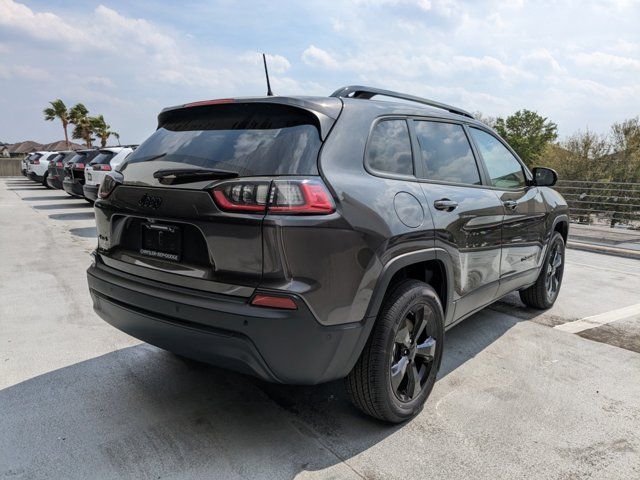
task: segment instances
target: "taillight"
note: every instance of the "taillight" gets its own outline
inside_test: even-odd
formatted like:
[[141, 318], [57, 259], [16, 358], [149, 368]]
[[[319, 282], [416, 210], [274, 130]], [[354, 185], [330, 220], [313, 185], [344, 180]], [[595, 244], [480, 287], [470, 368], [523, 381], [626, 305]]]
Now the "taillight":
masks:
[[292, 179], [294, 180], [278, 180], [274, 181], [269, 204], [269, 213], [290, 214], [327, 214], [332, 213], [335, 209], [333, 201], [329, 193], [324, 185], [321, 181], [308, 179], [300, 180]]
[[96, 164], [94, 165], [93, 166], [93, 170], [104, 171], [111, 171], [111, 166], [108, 164]]
[[85, 165], [84, 163], [77, 163], [73, 165], [73, 168], [77, 170], [81, 170], [84, 169]]
[[335, 211], [335, 206], [332, 198], [322, 181], [315, 179], [292, 179], [282, 180], [278, 179], [271, 182], [263, 181], [234, 181], [226, 182], [215, 187], [212, 192], [215, 201], [219, 208], [226, 211], [260, 213], [285, 214], [329, 214]]
[[[105, 199], [109, 197], [113, 191], [122, 181], [122, 175], [117, 172], [106, 175], [99, 187], [98, 195], [101, 199]], [[117, 180], [114, 176], [116, 175], [120, 177]]]
[[62, 162], [56, 162], [55, 165], [56, 168], [63, 168], [64, 166]]
[[41, 164], [40, 163], [39, 159], [35, 159], [37, 160], [33, 160], [32, 164], [37, 165]]
[[248, 181], [239, 181], [237, 182], [231, 182], [220, 185], [214, 188], [212, 193], [215, 201], [219, 208], [227, 211], [265, 213], [270, 187], [270, 182], [264, 181], [258, 181], [254, 182]]

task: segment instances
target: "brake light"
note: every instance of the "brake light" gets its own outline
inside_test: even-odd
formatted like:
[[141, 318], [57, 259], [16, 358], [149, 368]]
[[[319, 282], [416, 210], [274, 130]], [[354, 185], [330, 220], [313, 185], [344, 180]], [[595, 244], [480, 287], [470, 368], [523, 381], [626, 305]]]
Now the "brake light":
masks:
[[62, 162], [56, 162], [55, 165], [56, 168], [63, 168], [64, 166]]
[[241, 182], [231, 182], [220, 185], [214, 188], [213, 195], [216, 204], [223, 210], [229, 211], [263, 213], [266, 211], [267, 200], [270, 186], [270, 182], [262, 181], [253, 182], [247, 181]]
[[193, 107], [211, 105], [222, 104], [233, 103], [236, 101], [232, 98], [227, 98], [223, 99], [219, 99], [200, 101], [189, 103], [184, 105], [184, 107]]
[[330, 194], [320, 179], [292, 179], [282, 180], [278, 179], [271, 182], [263, 181], [229, 181], [214, 187], [212, 194], [217, 205], [221, 210], [236, 212], [268, 213], [279, 214], [329, 214], [335, 211], [335, 206]]
[[[114, 190], [122, 181], [122, 175], [117, 172], [106, 175], [99, 187], [98, 195], [101, 199], [105, 199], [109, 197]], [[113, 176], [118, 176], [119, 178], [117, 179]]]
[[290, 214], [327, 214], [332, 213], [335, 209], [333, 201], [325, 186], [318, 180], [304, 179], [306, 180], [278, 180], [274, 181], [269, 208], [269, 213]]
[[84, 163], [75, 163], [73, 167], [74, 169], [79, 170], [84, 169], [85, 165]]
[[284, 309], [295, 310], [297, 309], [297, 305], [293, 299], [289, 297], [279, 296], [266, 295], [262, 294], [256, 294], [251, 301], [251, 305], [255, 306], [264, 307]]
[[94, 165], [93, 166], [93, 170], [104, 171], [111, 171], [111, 166], [108, 164], [96, 164]]
[[35, 159], [37, 160], [33, 160], [32, 163], [32, 164], [37, 165], [41, 164], [40, 163], [39, 159]]

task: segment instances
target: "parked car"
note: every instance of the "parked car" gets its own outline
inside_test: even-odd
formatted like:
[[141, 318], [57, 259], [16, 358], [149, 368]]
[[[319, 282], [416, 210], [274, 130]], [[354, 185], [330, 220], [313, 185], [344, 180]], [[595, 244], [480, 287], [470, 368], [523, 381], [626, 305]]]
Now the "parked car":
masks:
[[64, 166], [63, 189], [70, 195], [75, 197], [84, 198], [84, 194], [83, 187], [85, 182], [84, 171], [86, 165], [96, 157], [100, 152], [96, 149], [76, 150], [76, 155], [65, 164]]
[[[538, 167], [531, 172], [497, 133], [459, 108], [396, 92], [357, 86], [342, 88], [329, 97], [269, 97], [203, 101], [165, 109], [159, 115], [158, 128], [118, 169], [103, 179], [95, 206], [98, 246], [87, 277], [95, 311], [110, 324], [135, 337], [178, 354], [285, 384], [315, 384], [345, 377], [351, 400], [367, 414], [391, 422], [405, 421], [420, 411], [435, 382], [442, 356], [445, 330], [510, 292], [517, 291], [526, 305], [545, 309], [554, 304], [561, 286], [569, 221], [567, 203], [551, 187], [558, 178], [553, 170]], [[402, 102], [372, 100], [374, 96], [395, 97]]]
[[100, 149], [99, 153], [90, 163], [85, 166], [85, 182], [83, 188], [84, 195], [87, 200], [91, 202], [96, 201], [99, 187], [107, 172], [115, 170], [130, 153], [134, 150], [135, 146], [128, 146], [122, 147], [118, 147], [111, 147]]
[[48, 186], [46, 180], [48, 172], [49, 159], [57, 155], [57, 152], [40, 151], [42, 152], [36, 152], [40, 156], [36, 156], [29, 160], [27, 167], [27, 174], [30, 179], [46, 187]]
[[55, 157], [50, 160], [48, 169], [47, 184], [50, 188], [59, 189], [63, 189], [64, 169], [65, 164], [76, 155], [75, 151], [69, 150], [71, 151], [62, 151]]
[[38, 153], [31, 153], [24, 157], [21, 161], [21, 173], [26, 177], [28, 177], [28, 169], [29, 161], [32, 159], [39, 158], [41, 155]]

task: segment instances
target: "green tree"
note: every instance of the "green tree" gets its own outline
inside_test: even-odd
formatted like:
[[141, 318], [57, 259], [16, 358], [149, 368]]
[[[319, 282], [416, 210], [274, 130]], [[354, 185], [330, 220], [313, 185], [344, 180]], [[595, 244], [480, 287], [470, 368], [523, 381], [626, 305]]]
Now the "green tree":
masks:
[[51, 102], [49, 102], [51, 106], [44, 109], [43, 112], [46, 121], [52, 121], [56, 119], [56, 118], [60, 120], [62, 124], [64, 132], [64, 138], [68, 149], [69, 147], [68, 133], [69, 117], [69, 112], [65, 104], [60, 98]]
[[528, 166], [532, 166], [534, 162], [538, 161], [546, 146], [557, 139], [557, 125], [545, 117], [540, 116], [538, 113], [524, 109], [516, 112], [505, 119], [501, 118], [497, 118], [495, 122], [494, 128], [511, 146]]
[[104, 119], [103, 115], [99, 115], [95, 117], [90, 117], [91, 124], [93, 133], [100, 139], [102, 148], [106, 147], [108, 139], [112, 135], [119, 139], [119, 135], [117, 132], [110, 130], [111, 126], [106, 123]]
[[74, 129], [72, 133], [72, 138], [84, 140], [85, 144], [88, 148], [92, 148], [94, 139], [92, 136], [94, 132], [93, 131], [92, 119], [88, 114], [88, 110], [82, 103], [78, 103], [69, 110], [69, 121], [74, 125]]
[[613, 180], [624, 182], [640, 182], [640, 118], [636, 117], [618, 123], [614, 123], [611, 128], [610, 139], [612, 154], [607, 158], [610, 170], [612, 171]]

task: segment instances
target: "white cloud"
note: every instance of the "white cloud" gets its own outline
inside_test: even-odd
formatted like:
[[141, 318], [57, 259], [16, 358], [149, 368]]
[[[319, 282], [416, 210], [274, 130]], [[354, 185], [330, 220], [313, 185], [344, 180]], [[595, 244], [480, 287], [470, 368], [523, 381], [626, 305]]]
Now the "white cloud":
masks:
[[51, 76], [48, 71], [40, 68], [27, 65], [0, 65], [0, 78], [5, 79], [10, 79], [12, 78], [29, 80], [42, 81], [49, 80]]
[[328, 52], [311, 44], [302, 54], [302, 60], [309, 66], [333, 69], [337, 68], [339, 64], [337, 60]]
[[588, 53], [582, 52], [575, 55], [574, 60], [577, 65], [599, 69], [607, 69], [626, 70], [630, 72], [636, 72], [640, 71], [640, 60], [624, 56], [614, 55], [597, 51]]
[[[287, 71], [292, 67], [289, 61], [286, 57], [279, 55], [266, 54], [266, 58], [268, 66], [269, 72], [278, 73], [283, 73]], [[240, 56], [240, 59], [249, 64], [255, 67], [262, 67], [263, 65], [262, 53], [254, 51], [250, 51]]]
[[71, 44], [83, 45], [90, 41], [84, 30], [69, 25], [58, 16], [50, 12], [38, 13], [35, 12], [25, 5], [16, 2], [12, 0], [0, 0], [0, 25], [9, 30], [13, 30], [20, 31], [36, 39], [56, 42], [61, 43], [67, 42]]

